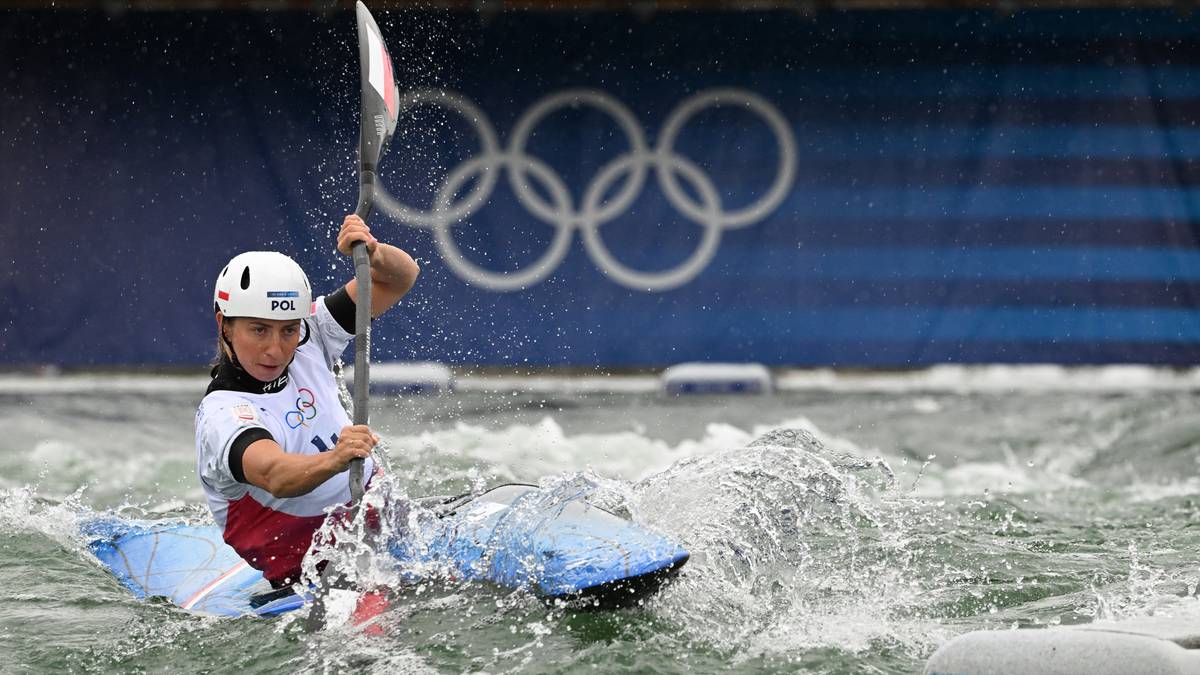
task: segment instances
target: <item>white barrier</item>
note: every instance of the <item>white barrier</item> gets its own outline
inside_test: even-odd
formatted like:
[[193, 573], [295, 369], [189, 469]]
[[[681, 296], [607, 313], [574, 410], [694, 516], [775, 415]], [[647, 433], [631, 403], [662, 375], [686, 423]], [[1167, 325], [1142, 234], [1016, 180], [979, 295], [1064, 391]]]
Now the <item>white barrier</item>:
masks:
[[1200, 626], [1194, 621], [1153, 617], [1119, 622], [1102, 622], [1063, 628], [978, 631], [959, 636], [940, 648], [928, 661], [924, 671], [928, 675], [1200, 675]]
[[755, 363], [711, 363], [693, 362], [674, 365], [664, 370], [660, 378], [661, 387], [666, 393], [675, 394], [757, 394], [770, 393], [774, 388], [771, 372], [764, 365]]
[[[454, 381], [453, 373], [447, 365], [436, 362], [382, 362], [370, 364], [370, 390], [372, 394], [433, 394], [446, 392], [453, 389]], [[354, 369], [351, 364], [344, 368], [343, 378], [348, 382], [352, 382]]]

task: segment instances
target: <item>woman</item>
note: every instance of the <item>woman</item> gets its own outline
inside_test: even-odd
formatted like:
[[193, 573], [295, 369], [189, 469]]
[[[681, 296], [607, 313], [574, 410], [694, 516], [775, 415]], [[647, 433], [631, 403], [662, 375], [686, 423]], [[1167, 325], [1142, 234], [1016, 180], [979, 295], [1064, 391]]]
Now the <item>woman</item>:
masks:
[[[219, 358], [195, 421], [198, 473], [210, 507], [227, 543], [277, 588], [299, 580], [301, 562], [329, 507], [350, 501], [346, 469], [353, 458], [365, 459], [364, 475], [373, 476], [375, 466], [369, 452], [379, 440], [366, 425], [352, 425], [340, 402], [332, 365], [354, 336], [356, 280], [313, 302], [309, 282], [300, 267], [288, 257], [274, 252], [248, 252], [234, 257], [217, 278], [214, 296]], [[370, 257], [373, 318], [382, 314], [409, 292], [420, 270], [405, 251], [377, 241], [359, 216], [346, 216], [337, 240], [337, 250], [348, 256], [354, 242], [365, 241]]]

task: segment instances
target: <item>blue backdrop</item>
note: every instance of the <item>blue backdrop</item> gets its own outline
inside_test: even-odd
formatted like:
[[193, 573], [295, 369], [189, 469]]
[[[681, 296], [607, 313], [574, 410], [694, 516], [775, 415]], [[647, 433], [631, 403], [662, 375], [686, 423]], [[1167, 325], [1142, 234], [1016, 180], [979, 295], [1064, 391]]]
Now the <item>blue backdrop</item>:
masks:
[[[408, 105], [380, 173], [389, 196], [370, 221], [378, 235], [417, 256], [425, 272], [408, 300], [375, 327], [376, 359], [428, 359], [472, 364], [653, 366], [688, 360], [755, 360], [772, 364], [902, 366], [943, 362], [1196, 363], [1200, 354], [1200, 128], [1200, 15], [1139, 11], [983, 13], [911, 12], [787, 13], [505, 13], [483, 20], [478, 14], [377, 13]], [[202, 364], [213, 348], [212, 278], [240, 250], [271, 247], [297, 257], [320, 291], [332, 289], [352, 271], [331, 249], [341, 215], [354, 207], [358, 85], [353, 14], [8, 12], [0, 13], [0, 365]]]

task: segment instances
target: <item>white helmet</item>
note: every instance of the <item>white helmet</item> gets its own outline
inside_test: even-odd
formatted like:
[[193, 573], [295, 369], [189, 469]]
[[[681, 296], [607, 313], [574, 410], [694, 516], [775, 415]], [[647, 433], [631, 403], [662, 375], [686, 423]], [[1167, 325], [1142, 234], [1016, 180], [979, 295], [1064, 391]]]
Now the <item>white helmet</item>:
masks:
[[306, 275], [296, 262], [289, 257], [278, 252], [252, 251], [235, 256], [221, 272], [216, 282], [214, 293], [214, 305], [227, 317], [248, 317], [283, 320], [308, 318], [312, 311], [312, 293]]

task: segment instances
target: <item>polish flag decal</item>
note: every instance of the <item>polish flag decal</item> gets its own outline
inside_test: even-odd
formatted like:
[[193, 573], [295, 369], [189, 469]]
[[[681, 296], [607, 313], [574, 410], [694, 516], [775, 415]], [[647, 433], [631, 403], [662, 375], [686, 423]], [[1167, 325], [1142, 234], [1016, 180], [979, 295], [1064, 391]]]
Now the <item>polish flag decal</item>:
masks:
[[396, 95], [396, 90], [391, 59], [381, 38], [375, 31], [368, 27], [367, 34], [369, 58], [369, 66], [368, 75], [370, 84], [379, 93], [385, 104], [390, 118], [395, 119], [398, 114]]

